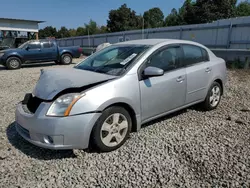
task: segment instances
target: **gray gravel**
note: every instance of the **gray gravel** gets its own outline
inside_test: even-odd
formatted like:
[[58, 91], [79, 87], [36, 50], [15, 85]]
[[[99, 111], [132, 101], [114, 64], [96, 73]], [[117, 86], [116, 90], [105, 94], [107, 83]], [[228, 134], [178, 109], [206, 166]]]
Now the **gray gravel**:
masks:
[[80, 150], [66, 151], [53, 151], [41, 149], [26, 142], [17, 134], [13, 126], [15, 105], [21, 100], [26, 92], [31, 92], [39, 76], [40, 68], [44, 69], [59, 67], [52, 64], [48, 64], [41, 66], [30, 66], [12, 72], [0, 67], [0, 162], [0, 187], [121, 187], [250, 187], [250, 71], [228, 71], [228, 78], [227, 91], [218, 109], [211, 112], [203, 112], [196, 108], [190, 108], [150, 123], [146, 125], [139, 133], [133, 133], [124, 146], [114, 152], [98, 154]]

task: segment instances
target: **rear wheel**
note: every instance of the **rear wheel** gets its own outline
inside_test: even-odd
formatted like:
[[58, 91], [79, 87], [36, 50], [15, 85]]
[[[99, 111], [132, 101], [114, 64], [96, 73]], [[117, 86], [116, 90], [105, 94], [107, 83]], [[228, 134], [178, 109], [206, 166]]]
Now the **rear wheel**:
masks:
[[118, 148], [124, 144], [128, 137], [131, 131], [132, 126], [132, 122], [131, 118], [129, 114], [124, 108], [120, 107], [110, 107], [104, 111], [100, 117], [97, 121], [93, 129], [92, 134], [92, 140], [95, 148], [99, 150], [99, 151], [106, 152], [112, 151]]
[[222, 91], [221, 85], [217, 82], [214, 82], [211, 86], [208, 92], [205, 100], [202, 104], [202, 108], [205, 110], [209, 111], [215, 109], [219, 104], [221, 99]]
[[67, 65], [72, 63], [72, 56], [70, 54], [66, 53], [67, 54], [63, 54], [61, 57], [61, 64]]
[[21, 65], [21, 60], [17, 57], [9, 57], [6, 62], [6, 67], [11, 70], [18, 69], [20, 69]]

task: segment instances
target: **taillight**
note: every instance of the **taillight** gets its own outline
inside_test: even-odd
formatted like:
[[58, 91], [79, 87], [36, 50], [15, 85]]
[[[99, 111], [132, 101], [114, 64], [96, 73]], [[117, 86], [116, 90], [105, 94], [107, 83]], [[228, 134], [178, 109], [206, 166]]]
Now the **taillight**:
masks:
[[78, 50], [81, 54], [82, 51], [82, 48], [78, 48]]

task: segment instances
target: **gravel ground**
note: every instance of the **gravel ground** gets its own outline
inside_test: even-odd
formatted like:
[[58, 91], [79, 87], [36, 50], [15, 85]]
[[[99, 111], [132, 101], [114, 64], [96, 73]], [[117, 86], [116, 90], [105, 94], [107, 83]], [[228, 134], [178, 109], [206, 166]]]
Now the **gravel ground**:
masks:
[[[15, 105], [21, 100], [26, 92], [31, 92], [39, 76], [41, 66], [29, 66], [19, 70], [9, 71], [0, 66], [0, 117], [0, 172], [0, 187], [121, 187], [250, 187], [250, 71], [228, 71], [228, 77], [227, 90], [218, 109], [211, 112], [203, 112], [195, 108], [190, 108], [145, 125], [139, 133], [132, 133], [130, 138], [123, 147], [113, 152], [100, 154], [81, 150], [59, 151], [52, 151], [39, 148], [24, 141], [16, 132], [13, 125]], [[43, 64], [44, 69], [59, 67], [53, 64]]]

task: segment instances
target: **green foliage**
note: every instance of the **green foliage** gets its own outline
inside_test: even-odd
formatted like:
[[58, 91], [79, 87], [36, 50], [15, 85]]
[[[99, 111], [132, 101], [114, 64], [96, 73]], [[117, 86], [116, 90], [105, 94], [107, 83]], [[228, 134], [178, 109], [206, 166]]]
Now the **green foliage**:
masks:
[[143, 19], [144, 17], [145, 28], [153, 28], [162, 27], [164, 24], [164, 15], [160, 8], [154, 7], [156, 8], [149, 9], [148, 11], [144, 12]]
[[140, 21], [141, 20], [139, 16], [137, 16], [135, 11], [128, 8], [126, 4], [124, 4], [116, 10], [111, 10], [109, 13], [109, 20], [107, 20], [107, 25], [108, 31], [113, 32], [117, 32], [121, 31], [137, 29]]
[[215, 0], [208, 0], [210, 1], [204, 0], [197, 0], [195, 4], [195, 10], [196, 18], [200, 18], [195, 22], [200, 23], [207, 23], [221, 19], [225, 19], [235, 17], [236, 13], [236, 6], [237, 0], [219, 0], [221, 1]]
[[57, 38], [63, 38], [70, 37], [70, 34], [68, 29], [64, 26], [62, 26], [60, 30], [58, 30], [57, 34]]
[[83, 27], [78, 27], [76, 31], [76, 36], [81, 36], [85, 35], [85, 33], [86, 29]]
[[43, 29], [40, 29], [39, 32], [39, 38], [53, 37], [57, 37], [57, 32], [56, 28], [51, 26], [48, 26]]
[[240, 3], [239, 4], [237, 7], [236, 12], [237, 16], [250, 16], [250, 3], [249, 1], [245, 1]]
[[180, 16], [177, 11], [176, 9], [172, 9], [171, 13], [165, 18], [165, 20], [164, 25], [167, 26], [175, 26], [180, 25], [181, 20]]

